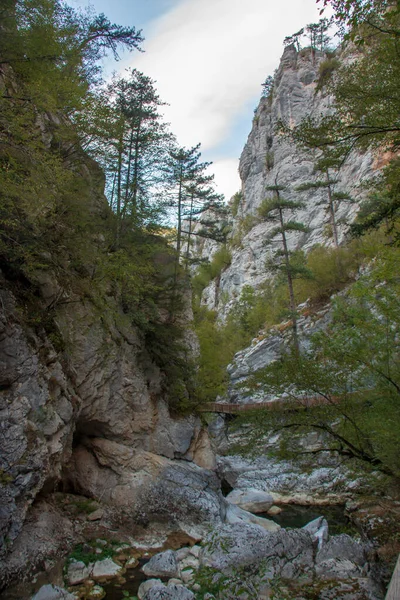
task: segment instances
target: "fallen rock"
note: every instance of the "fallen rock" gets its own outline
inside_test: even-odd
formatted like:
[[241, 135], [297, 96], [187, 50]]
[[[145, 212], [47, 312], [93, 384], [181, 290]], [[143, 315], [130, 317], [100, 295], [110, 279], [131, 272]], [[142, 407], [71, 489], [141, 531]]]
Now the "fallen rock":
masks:
[[94, 579], [100, 579], [114, 577], [122, 570], [121, 566], [116, 564], [110, 557], [101, 561], [94, 563], [93, 569], [90, 576]]
[[160, 579], [149, 579], [140, 584], [138, 591], [138, 598], [139, 600], [143, 600], [146, 594], [152, 587], [157, 586], [161, 586], [163, 585]]
[[87, 516], [87, 518], [90, 522], [91, 521], [101, 520], [103, 518], [104, 514], [104, 510], [102, 509], [98, 509], [91, 513]]
[[255, 513], [264, 512], [268, 511], [274, 502], [273, 498], [269, 493], [253, 488], [246, 489], [235, 489], [226, 496], [227, 501], [243, 509]]
[[157, 554], [150, 559], [150, 561], [143, 566], [142, 570], [147, 576], [154, 577], [174, 578], [179, 576], [179, 570], [175, 552], [171, 550], [167, 550], [167, 551]]
[[233, 569], [254, 565], [267, 564], [263, 572], [258, 574], [270, 579], [277, 574], [281, 577], [287, 579], [295, 579], [301, 575], [303, 579], [312, 578], [314, 571], [314, 554], [312, 538], [308, 532], [300, 530], [281, 530], [273, 532], [264, 531], [259, 525], [243, 523], [225, 525], [215, 529], [205, 541], [205, 545], [200, 556], [200, 563], [205, 566], [209, 566], [221, 572], [228, 573]]
[[91, 569], [87, 566], [82, 561], [78, 561], [72, 560], [68, 565], [66, 578], [69, 585], [74, 586], [72, 585], [77, 585], [81, 583], [90, 577], [91, 573]]
[[37, 593], [32, 597], [32, 600], [76, 600], [76, 596], [70, 593], [66, 590], [62, 588], [48, 584], [41, 587]]
[[249, 523], [257, 525], [268, 531], [277, 531], [282, 528], [278, 524], [271, 520], [256, 516], [249, 512], [242, 509], [237, 506], [233, 505], [228, 505], [225, 518], [226, 522], [230, 524], [239, 523]]
[[177, 585], [173, 584], [169, 586], [161, 585], [154, 586], [144, 595], [143, 600], [194, 600], [195, 596], [189, 589], [181, 585]]

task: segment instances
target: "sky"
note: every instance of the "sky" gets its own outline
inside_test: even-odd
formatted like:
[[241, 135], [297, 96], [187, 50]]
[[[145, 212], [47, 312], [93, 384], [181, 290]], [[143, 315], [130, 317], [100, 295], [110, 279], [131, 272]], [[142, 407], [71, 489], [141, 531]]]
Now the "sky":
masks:
[[214, 162], [210, 169], [214, 173], [218, 192], [229, 198], [241, 188], [238, 173], [239, 156], [250, 132], [253, 115], [261, 94], [261, 83], [278, 67], [283, 48], [283, 39], [308, 23], [317, 21], [319, 17], [316, 0], [112, 0], [68, 0], [73, 7], [93, 6], [98, 13], [104, 12], [113, 23], [132, 25], [141, 30], [145, 39], [143, 45], [144, 53], [124, 54], [118, 63], [113, 64], [112, 69], [123, 74], [125, 69], [131, 67], [137, 68], [156, 81], [156, 87], [162, 100], [170, 105], [164, 108], [165, 117], [181, 146], [190, 147], [201, 142], [202, 160]]

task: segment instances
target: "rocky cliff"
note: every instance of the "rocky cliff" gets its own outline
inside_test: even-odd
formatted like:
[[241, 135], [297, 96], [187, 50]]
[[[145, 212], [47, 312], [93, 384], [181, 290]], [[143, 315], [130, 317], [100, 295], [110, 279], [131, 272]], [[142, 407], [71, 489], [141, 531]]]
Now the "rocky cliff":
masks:
[[[197, 417], [172, 415], [169, 407], [174, 400], [165, 385], [166, 374], [149, 353], [143, 332], [125, 315], [120, 299], [113, 292], [112, 279], [103, 286], [103, 295], [89, 293], [79, 282], [88, 281], [89, 265], [71, 279], [73, 266], [66, 255], [61, 269], [52, 248], [41, 257], [45, 267], [35, 264], [27, 274], [1, 257], [0, 294], [0, 585], [17, 575], [22, 578], [28, 562], [34, 569], [44, 558], [65, 550], [65, 541], [73, 538], [71, 526], [46, 501], [56, 493], [78, 494], [121, 512], [126, 522], [144, 525], [155, 521], [172, 523], [177, 528], [221, 520], [222, 501], [219, 481], [213, 472], [214, 458], [206, 433]], [[97, 165], [81, 152], [79, 170], [89, 190], [91, 216], [107, 214], [108, 208], [103, 192], [104, 180]], [[186, 297], [179, 319], [187, 324], [191, 317], [190, 298]], [[193, 340], [189, 332], [184, 344], [187, 357], [193, 352]], [[104, 238], [100, 234], [87, 240], [91, 246], [102, 245]], [[170, 261], [161, 251], [157, 260]]]
[[[324, 190], [316, 189], [299, 193], [295, 188], [315, 179], [313, 151], [303, 151], [294, 143], [278, 132], [277, 125], [280, 119], [291, 126], [298, 125], [303, 118], [309, 115], [314, 116], [330, 111], [332, 100], [323, 89], [317, 91], [320, 65], [326, 58], [325, 53], [317, 52], [313, 56], [308, 48], [297, 52], [293, 45], [285, 49], [274, 79], [273, 90], [269, 97], [262, 98], [256, 110], [251, 131], [241, 156], [239, 169], [242, 185], [240, 200], [236, 205], [230, 244], [232, 251], [232, 260], [230, 265], [221, 275], [216, 293], [214, 281], [203, 292], [203, 302], [211, 308], [218, 308], [219, 314], [224, 316], [245, 285], [258, 288], [270, 275], [266, 269], [265, 263], [271, 252], [271, 247], [264, 244], [273, 225], [257, 220], [257, 210], [268, 193], [267, 188], [276, 182], [285, 187], [284, 198], [305, 202], [305, 208], [297, 211], [295, 220], [304, 223], [308, 228], [308, 233], [288, 235], [289, 247], [307, 250], [316, 244], [331, 245], [332, 241], [328, 232], [328, 217], [321, 201]], [[378, 162], [371, 153], [352, 152], [341, 169], [336, 191], [346, 191], [355, 200], [359, 200], [363, 194], [358, 185], [373, 174]], [[343, 202], [336, 213], [339, 226], [339, 238], [343, 239], [346, 229], [345, 223], [351, 222], [358, 209], [357, 202], [349, 203]], [[339, 60], [350, 60], [343, 52]]]

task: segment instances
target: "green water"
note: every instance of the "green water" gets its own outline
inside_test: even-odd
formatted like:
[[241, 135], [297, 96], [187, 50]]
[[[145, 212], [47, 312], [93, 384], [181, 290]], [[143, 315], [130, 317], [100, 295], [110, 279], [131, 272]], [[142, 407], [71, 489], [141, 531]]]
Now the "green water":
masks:
[[266, 513], [262, 513], [258, 515], [272, 520], [284, 528], [301, 528], [311, 521], [322, 516], [327, 520], [329, 527], [329, 534], [334, 535], [342, 533], [353, 535], [358, 533], [357, 529], [352, 524], [344, 512], [344, 505], [339, 505], [317, 506], [313, 505], [309, 506], [297, 505], [284, 505], [282, 512], [277, 515], [271, 516]]

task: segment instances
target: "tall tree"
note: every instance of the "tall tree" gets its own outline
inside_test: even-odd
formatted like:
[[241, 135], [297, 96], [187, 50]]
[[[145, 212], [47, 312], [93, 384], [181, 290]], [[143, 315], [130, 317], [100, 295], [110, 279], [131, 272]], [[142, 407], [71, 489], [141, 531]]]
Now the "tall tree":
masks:
[[200, 144], [197, 145], [189, 149], [182, 147], [170, 151], [170, 156], [168, 172], [170, 185], [170, 197], [171, 206], [176, 207], [177, 212], [176, 216], [177, 228], [176, 246], [178, 261], [181, 253], [183, 231], [182, 227], [185, 215], [186, 207], [190, 206], [196, 195], [198, 196], [203, 193], [209, 186], [212, 177], [206, 175], [206, 171], [211, 162], [199, 162], [201, 157]]
[[60, 0], [6, 0], [5, 6], [0, 10], [0, 27], [3, 32], [0, 41], [0, 64], [9, 64], [20, 77], [20, 82], [29, 85], [29, 95], [39, 108], [52, 110], [59, 109], [70, 115], [75, 111], [84, 97], [90, 84], [97, 80], [99, 73], [98, 60], [108, 52], [118, 58], [118, 48], [138, 49], [142, 40], [141, 33], [136, 31], [134, 27], [124, 27], [112, 23], [102, 14], [96, 15], [89, 11], [83, 12], [76, 11]]
[[296, 210], [304, 207], [304, 203], [283, 198], [281, 192], [285, 190], [285, 186], [280, 185], [276, 177], [274, 185], [266, 187], [268, 191], [272, 191], [274, 195], [272, 198], [267, 198], [262, 204], [259, 210], [260, 217], [265, 221], [278, 224], [271, 230], [266, 241], [270, 245], [276, 238], [280, 238], [281, 248], [274, 252], [272, 260], [268, 264], [269, 268], [279, 272], [283, 272], [286, 278], [289, 295], [289, 305], [292, 323], [293, 339], [294, 347], [297, 354], [299, 351], [299, 347], [297, 327], [297, 305], [295, 299], [293, 280], [300, 271], [304, 273], [304, 269], [295, 264], [292, 259], [293, 253], [289, 248], [287, 235], [291, 232], [299, 233], [308, 231], [307, 227], [302, 223], [286, 217], [287, 213], [293, 215]]
[[304, 183], [296, 188], [297, 191], [320, 190], [325, 190], [326, 196], [318, 204], [324, 206], [329, 216], [329, 223], [335, 248], [338, 249], [339, 245], [339, 241], [337, 217], [337, 213], [340, 203], [345, 201], [352, 202], [350, 195], [342, 191], [336, 191], [335, 186], [340, 182], [339, 175], [339, 171], [342, 166], [345, 159], [343, 152], [343, 148], [324, 148], [320, 156], [315, 163], [314, 167], [314, 171], [317, 176], [316, 180]]

